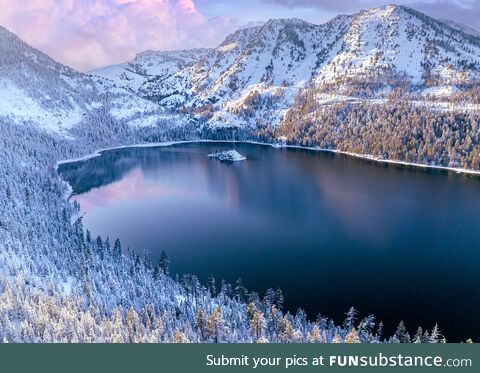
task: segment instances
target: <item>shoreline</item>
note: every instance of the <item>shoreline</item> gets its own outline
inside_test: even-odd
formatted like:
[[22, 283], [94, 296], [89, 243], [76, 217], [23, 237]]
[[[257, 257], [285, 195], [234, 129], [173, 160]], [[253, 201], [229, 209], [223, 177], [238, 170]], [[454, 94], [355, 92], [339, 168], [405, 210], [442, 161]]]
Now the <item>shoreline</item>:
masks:
[[440, 170], [467, 175], [480, 176], [480, 170], [476, 171], [467, 169], [444, 166], [430, 165], [401, 161], [385, 159], [370, 155], [366, 155], [338, 150], [326, 149], [318, 147], [309, 147], [298, 145], [275, 144], [256, 141], [240, 140], [220, 140], [199, 139], [195, 140], [185, 140], [135, 144], [129, 145], [123, 145], [104, 148], [95, 151], [82, 157], [75, 158], [57, 161], [56, 166], [57, 172], [59, 165], [80, 162], [101, 156], [103, 152], [122, 149], [131, 148], [164, 147], [181, 144], [198, 143], [243, 143], [257, 145], [268, 146], [279, 149], [285, 148], [288, 149], [298, 149], [346, 155], [355, 158], [377, 162], [419, 168]]

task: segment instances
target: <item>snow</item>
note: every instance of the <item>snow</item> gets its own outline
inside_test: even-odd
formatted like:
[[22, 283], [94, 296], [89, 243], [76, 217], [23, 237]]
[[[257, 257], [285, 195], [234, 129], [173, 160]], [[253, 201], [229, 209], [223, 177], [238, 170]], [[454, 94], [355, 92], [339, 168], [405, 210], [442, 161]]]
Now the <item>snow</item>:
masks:
[[[316, 25], [300, 20], [272, 20], [260, 26], [242, 29], [230, 35], [215, 49], [200, 49], [177, 51], [148, 51], [138, 54], [132, 61], [96, 70], [86, 75], [73, 72], [49, 59], [47, 71], [55, 73], [62, 86], [55, 90], [38, 89], [30, 93], [30, 85], [21, 85], [4, 80], [0, 81], [0, 115], [13, 117], [18, 121], [32, 120], [44, 128], [67, 136], [70, 129], [77, 125], [93, 111], [101, 108], [103, 101], [100, 95], [109, 95], [109, 112], [116, 120], [129, 123], [132, 127], [152, 127], [164, 119], [164, 114], [171, 109], [194, 110], [205, 107], [212, 107], [206, 124], [212, 128], [239, 127], [254, 127], [259, 124], [279, 125], [301, 91], [309, 88], [311, 83], [321, 86], [327, 83], [338, 82], [338, 87], [335, 92], [315, 97], [320, 105], [328, 105], [346, 101], [359, 102], [360, 98], [342, 94], [342, 81], [347, 77], [361, 81], [394, 72], [408, 76], [412, 84], [421, 84], [424, 72], [423, 63], [428, 60], [434, 73], [445, 81], [437, 88], [417, 89], [423, 99], [447, 97], [465, 82], [478, 75], [478, 69], [465, 69], [456, 65], [461, 61], [467, 65], [480, 64], [480, 45], [465, 38], [463, 31], [454, 31], [444, 36], [437, 28], [449, 26], [429, 18], [420, 18], [407, 8], [395, 6], [383, 6], [349, 16], [340, 16], [324, 24]], [[26, 46], [21, 56], [36, 65], [46, 63], [45, 58]], [[365, 100], [380, 100], [390, 88], [385, 85]], [[453, 110], [457, 107], [437, 100], [430, 107], [441, 110]], [[32, 80], [41, 80], [33, 75], [30, 69], [17, 74]], [[475, 109], [477, 105], [465, 104], [465, 110]], [[437, 40], [437, 46], [430, 46], [431, 40]], [[428, 55], [429, 48], [436, 52]], [[251, 102], [255, 95], [258, 102]], [[50, 81], [40, 82], [47, 85]]]
[[218, 51], [223, 52], [228, 52], [236, 48], [237, 48], [238, 44], [235, 42], [227, 44], [226, 45], [222, 45], [217, 48]]
[[110, 81], [118, 87], [122, 87], [141, 96], [147, 96], [157, 91], [156, 87], [157, 81], [161, 82], [169, 78], [175, 79], [174, 76], [177, 72], [194, 64], [206, 54], [209, 49], [194, 49], [192, 50], [168, 51], [161, 52], [159, 51], [148, 51], [138, 54], [134, 60], [120, 64], [109, 66], [91, 71], [90, 74]]
[[[323, 67], [318, 79], [330, 81], [334, 81], [345, 76], [367, 76], [371, 74], [379, 73], [383, 70], [387, 71], [392, 69], [399, 73], [404, 73], [417, 83], [422, 80], [424, 69], [423, 64], [427, 58], [432, 66], [432, 70], [447, 80], [464, 80], [468, 77], [463, 76], [459, 68], [455, 69], [451, 67], [466, 57], [471, 61], [480, 61], [478, 44], [473, 43], [466, 47], [464, 41], [457, 35], [444, 35], [438, 33], [436, 21], [432, 19], [430, 24], [424, 20], [417, 18], [408, 8], [395, 6], [385, 6], [358, 13], [351, 18], [351, 25], [343, 37], [344, 44], [340, 50], [336, 52], [331, 62]], [[450, 50], [462, 50], [460, 56]], [[453, 48], [443, 48], [443, 45], [451, 44]], [[471, 53], [472, 49], [476, 51], [476, 55]], [[436, 44], [432, 44], [431, 40], [436, 40]]]
[[59, 133], [64, 133], [82, 120], [84, 111], [76, 105], [71, 110], [59, 108], [54, 110], [42, 107], [38, 102], [29, 96], [26, 92], [19, 88], [8, 79], [0, 79], [0, 117], [8, 116], [17, 122], [26, 121], [32, 121], [38, 124], [46, 130]]
[[62, 284], [63, 289], [63, 294], [64, 296], [68, 296], [71, 295], [74, 283], [75, 283], [75, 279], [70, 276], [69, 276], [66, 281]]
[[[340, 16], [324, 24], [316, 25], [300, 20], [272, 20], [260, 26], [242, 29], [228, 36], [216, 49], [204, 50], [200, 53], [183, 51], [171, 52], [146, 52], [139, 55], [132, 61], [120, 66], [103, 69], [98, 73], [113, 80], [144, 97], [152, 98], [166, 108], [181, 108], [192, 109], [206, 105], [213, 105], [213, 114], [208, 121], [208, 125], [217, 128], [235, 126], [254, 126], [260, 122], [268, 122], [275, 126], [279, 124], [301, 90], [308, 87], [311, 82], [321, 85], [328, 83], [342, 83], [347, 77], [361, 81], [392, 74], [406, 75], [412, 84], [422, 84], [425, 72], [424, 64], [427, 60], [433, 72], [449, 86], [459, 85], [479, 76], [478, 69], [464, 69], [461, 64], [480, 64], [480, 44], [465, 38], [462, 31], [442, 32], [448, 25], [427, 17], [423, 18], [408, 8], [400, 6], [389, 5], [371, 9], [349, 16]], [[248, 115], [241, 114], [248, 109], [248, 98], [254, 94], [259, 94], [264, 102], [272, 101], [268, 106], [256, 107], [253, 113]], [[382, 87], [383, 92], [388, 92], [388, 87]], [[283, 95], [279, 100], [279, 91]]]
[[145, 82], [145, 77], [133, 72], [126, 69], [126, 64], [118, 64], [116, 65], [108, 66], [91, 72], [92, 75], [95, 75], [112, 80], [116, 84], [120, 87], [128, 86], [130, 88], [135, 91], [139, 89], [141, 85]]
[[441, 97], [447, 97], [459, 92], [459, 89], [453, 86], [440, 86], [436, 87], [432, 87], [425, 89], [420, 94], [424, 97], [430, 96]]
[[246, 157], [237, 152], [237, 151], [233, 149], [231, 150], [227, 150], [214, 153], [210, 154], [208, 154], [208, 157], [215, 158], [221, 161], [232, 162], [236, 162], [246, 160]]

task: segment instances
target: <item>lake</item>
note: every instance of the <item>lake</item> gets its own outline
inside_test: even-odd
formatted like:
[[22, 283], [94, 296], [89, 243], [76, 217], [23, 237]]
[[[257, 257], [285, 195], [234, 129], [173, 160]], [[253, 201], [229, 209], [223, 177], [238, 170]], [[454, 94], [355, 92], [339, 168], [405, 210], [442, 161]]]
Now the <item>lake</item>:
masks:
[[[119, 236], [124, 248], [128, 246], [143, 255], [145, 249], [155, 263], [164, 249], [170, 257], [172, 274], [193, 273], [204, 283], [211, 273], [220, 285], [221, 278], [232, 283], [239, 277], [245, 286], [262, 294], [268, 288], [281, 288], [285, 297], [285, 307], [294, 312], [301, 306], [313, 320], [319, 312], [340, 322], [349, 306], [355, 306], [363, 316], [373, 314], [384, 322], [386, 331], [391, 334], [400, 320], [404, 320], [412, 336], [418, 325], [431, 329], [436, 321], [450, 342], [480, 337], [480, 179], [443, 171], [384, 164], [331, 153], [297, 149], [282, 149], [246, 143], [189, 143], [163, 147], [128, 148], [106, 151], [99, 157], [59, 166], [59, 171], [74, 189], [73, 198], [81, 204], [85, 226], [95, 235], [109, 236], [112, 243]], [[248, 158], [244, 161], [230, 164], [206, 157], [210, 152], [233, 148]]]

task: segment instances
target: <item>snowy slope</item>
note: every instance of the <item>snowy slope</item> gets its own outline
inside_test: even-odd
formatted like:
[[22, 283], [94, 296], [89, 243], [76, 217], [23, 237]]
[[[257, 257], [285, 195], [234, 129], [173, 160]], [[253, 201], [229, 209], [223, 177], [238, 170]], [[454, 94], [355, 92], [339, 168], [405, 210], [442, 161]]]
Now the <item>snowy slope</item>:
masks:
[[352, 82], [405, 80], [414, 90], [429, 89], [436, 86], [447, 87], [445, 91], [456, 92], [455, 85], [476, 82], [480, 76], [480, 37], [450, 22], [436, 20], [407, 7], [390, 5], [366, 10], [353, 15], [341, 15], [324, 24], [316, 25], [297, 19], [271, 20], [261, 26], [243, 29], [231, 34], [215, 49], [190, 52], [197, 58], [185, 58], [185, 50], [178, 59], [185, 62], [183, 67], [178, 63], [171, 64], [170, 60], [177, 52], [146, 52], [129, 63], [104, 69], [96, 73], [169, 108], [193, 111], [207, 117], [211, 126], [252, 125], [276, 124], [291, 106], [300, 89], [315, 85], [334, 85], [342, 95], [341, 86]]
[[[163, 82], [161, 88], [167, 91], [172, 86], [176, 92], [184, 92], [171, 97], [167, 96], [161, 100], [162, 104], [172, 107], [193, 107], [208, 114], [210, 125], [241, 125], [246, 122], [256, 126], [270, 121], [277, 122], [292, 103], [299, 90], [305, 87], [318, 70], [331, 46], [335, 44], [339, 34], [348, 24], [348, 17], [338, 17], [323, 25], [317, 26], [298, 19], [282, 20], [271, 20], [261, 26], [243, 29], [231, 34], [215, 49], [211, 51], [195, 65], [179, 72]], [[252, 110], [256, 111], [254, 116]]]
[[149, 51], [139, 54], [133, 61], [97, 70], [86, 75], [56, 63], [47, 56], [27, 45], [4, 29], [0, 29], [0, 116], [11, 115], [18, 120], [32, 119], [48, 128], [67, 130], [87, 116], [89, 111], [104, 107], [117, 119], [144, 125], [155, 124], [161, 110], [191, 113], [199, 117], [211, 127], [242, 126], [260, 127], [279, 123], [298, 98], [301, 91], [313, 87], [328, 87], [328, 96], [318, 97], [319, 103], [352, 96], [348, 89], [358, 83], [379, 83], [380, 88], [369, 93], [368, 99], [379, 99], [382, 92], [387, 92], [401, 80], [413, 92], [422, 92], [424, 100], [456, 94], [462, 87], [477, 84], [480, 77], [480, 37], [453, 22], [436, 20], [408, 7], [389, 5], [364, 11], [351, 15], [341, 15], [324, 24], [316, 25], [297, 19], [271, 20], [260, 26], [242, 29], [230, 35], [216, 48], [185, 51], [159, 52]]
[[318, 82], [331, 80], [335, 81], [347, 77], [361, 78], [382, 75], [389, 73], [404, 74], [414, 83], [420, 83], [425, 82], [426, 77], [432, 77], [448, 84], [460, 84], [479, 77], [480, 59], [480, 38], [453, 27], [448, 24], [429, 17], [408, 7], [390, 5], [361, 12], [352, 16], [349, 29], [341, 38], [341, 50], [329, 61], [322, 68], [317, 78]]
[[169, 51], [148, 51], [138, 54], [133, 61], [121, 64], [111, 66], [91, 71], [91, 75], [108, 79], [114, 82], [116, 86], [124, 88], [143, 97], [158, 101], [163, 92], [157, 90], [159, 83], [171, 77], [177, 72], [193, 65], [206, 55], [209, 49], [193, 49], [191, 50]]
[[144, 118], [149, 123], [155, 122], [156, 117], [161, 118], [163, 114], [158, 105], [119, 88], [114, 87], [109, 81], [99, 78], [94, 78], [76, 71], [53, 60], [43, 53], [31, 47], [16, 36], [4, 28], [0, 27], [0, 118], [7, 118], [16, 123], [30, 121], [47, 130], [66, 134], [71, 128], [85, 120], [91, 112], [105, 108], [114, 119], [143, 124], [137, 119]]

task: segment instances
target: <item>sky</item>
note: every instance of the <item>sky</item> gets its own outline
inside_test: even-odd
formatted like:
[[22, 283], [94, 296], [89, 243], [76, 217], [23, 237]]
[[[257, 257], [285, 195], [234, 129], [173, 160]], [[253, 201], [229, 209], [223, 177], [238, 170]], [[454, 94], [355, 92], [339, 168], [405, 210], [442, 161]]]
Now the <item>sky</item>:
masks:
[[447, 18], [480, 30], [480, 0], [395, 0], [384, 1], [362, 0], [142, 0], [0, 0], [0, 24], [16, 34], [33, 46], [41, 50], [57, 60], [81, 71], [85, 71], [133, 59], [137, 53], [147, 50], [167, 50], [217, 46], [230, 33], [240, 28], [260, 24], [272, 18], [300, 18], [313, 23], [323, 23], [340, 13], [350, 14], [359, 10], [391, 3], [404, 4], [437, 18]]

